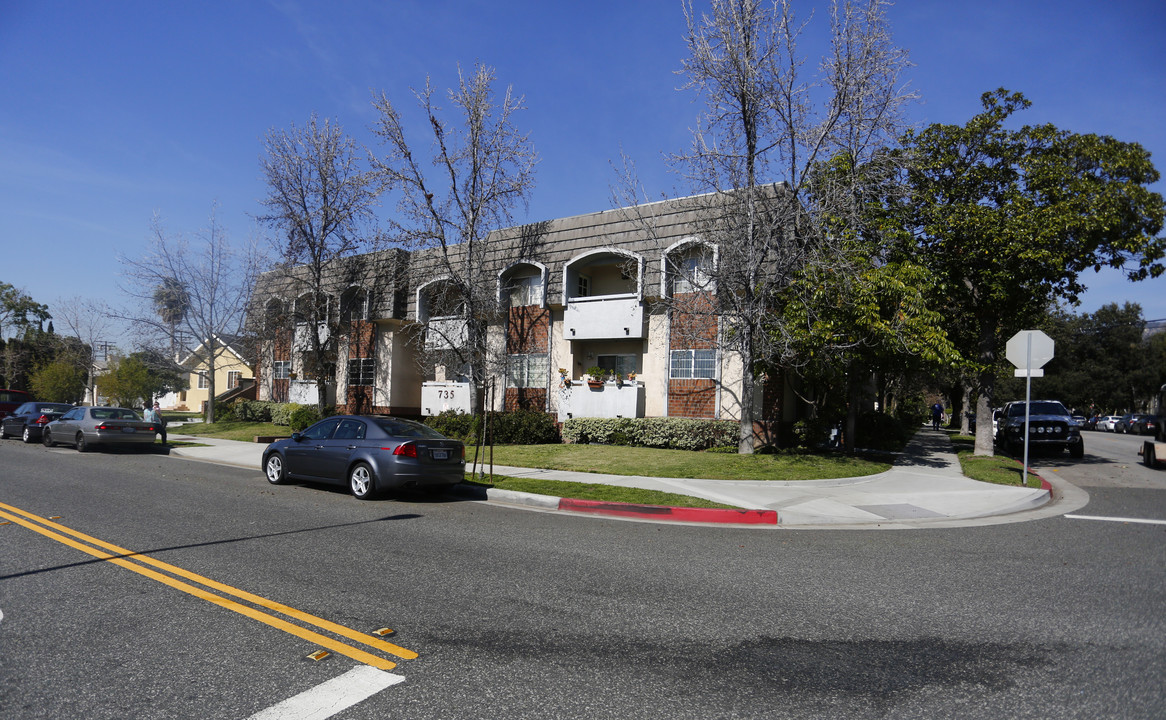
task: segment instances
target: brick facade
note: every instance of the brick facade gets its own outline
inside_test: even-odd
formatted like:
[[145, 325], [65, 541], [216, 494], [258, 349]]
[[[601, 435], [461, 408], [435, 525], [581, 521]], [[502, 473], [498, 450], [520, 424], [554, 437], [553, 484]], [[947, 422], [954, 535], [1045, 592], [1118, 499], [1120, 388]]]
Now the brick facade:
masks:
[[674, 417], [705, 418], [716, 418], [716, 382], [711, 379], [670, 379], [668, 389], [668, 415]]

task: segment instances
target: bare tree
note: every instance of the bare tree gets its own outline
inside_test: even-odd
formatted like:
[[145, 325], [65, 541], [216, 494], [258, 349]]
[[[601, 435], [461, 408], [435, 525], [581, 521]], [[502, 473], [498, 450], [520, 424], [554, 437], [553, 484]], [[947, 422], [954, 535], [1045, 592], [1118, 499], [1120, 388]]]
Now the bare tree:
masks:
[[108, 346], [114, 323], [110, 309], [79, 297], [75, 297], [58, 299], [53, 305], [53, 318], [63, 333], [76, 338], [79, 342], [72, 345], [70, 361], [85, 369], [86, 383], [89, 401], [96, 403], [96, 366], [98, 353], [104, 346]]
[[[533, 187], [537, 157], [528, 135], [515, 129], [514, 115], [525, 107], [509, 86], [499, 99], [494, 95], [495, 70], [477, 64], [469, 78], [459, 70], [457, 86], [446, 94], [458, 117], [456, 122], [447, 121], [428, 77], [423, 90], [413, 92], [432, 132], [433, 157], [419, 161], [407, 139], [402, 115], [383, 93], [373, 102], [381, 117], [374, 128], [387, 152], [372, 162], [387, 188], [399, 194], [399, 219], [392, 222], [393, 233], [412, 249], [427, 250], [414, 259], [413, 287], [443, 277], [443, 291], [432, 294], [433, 316], [464, 316], [465, 325], [428, 323], [425, 329], [431, 337], [456, 326], [456, 336], [442, 338], [444, 360], [466, 369], [478, 388], [490, 373], [491, 353], [487, 346], [487, 326], [498, 315], [499, 305], [493, 279], [500, 269], [494, 231], [512, 225], [512, 208], [526, 202]], [[421, 351], [422, 362], [433, 362], [433, 354]]]
[[314, 113], [305, 127], [269, 131], [265, 140], [266, 155], [261, 162], [269, 193], [262, 202], [267, 212], [258, 219], [281, 233], [275, 242], [281, 265], [282, 282], [271, 280], [265, 285], [278, 287], [294, 301], [291, 317], [299, 327], [310, 329], [299, 338], [306, 351], [305, 370], [316, 382], [318, 407], [322, 412], [327, 403], [327, 383], [334, 373], [340, 315], [333, 303], [336, 270], [346, 260], [370, 248], [375, 236], [365, 230], [374, 219], [373, 210], [377, 193], [370, 174], [362, 164], [363, 153], [342, 128], [326, 119], [320, 123]]
[[[148, 348], [161, 346], [166, 351], [153, 353], [152, 357], [173, 359], [174, 340], [178, 332], [187, 333], [195, 344], [202, 343], [207, 353], [208, 404], [206, 421], [215, 422], [214, 406], [216, 362], [220, 342], [229, 342], [242, 331], [249, 300], [261, 259], [255, 242], [250, 241], [239, 247], [233, 246], [218, 219], [216, 204], [212, 209], [207, 227], [195, 233], [192, 239], [180, 234], [169, 234], [158, 214], [152, 219], [150, 244], [146, 254], [138, 259], [122, 257], [123, 273], [128, 283], [122, 289], [138, 302], [139, 312], [126, 318], [133, 321], [143, 345]], [[159, 296], [181, 301], [182, 312], [159, 307]]]
[[[807, 79], [797, 45], [806, 25], [795, 20], [792, 0], [713, 0], [708, 14], [699, 14], [686, 2], [688, 57], [683, 62], [684, 89], [697, 91], [706, 108], [693, 134], [692, 150], [672, 158], [693, 191], [700, 194], [695, 234], [717, 250], [716, 263], [700, 267], [705, 286], [715, 289], [715, 302], [692, 303], [690, 298], [665, 297], [665, 305], [687, 314], [706, 313], [720, 323], [720, 347], [740, 358], [741, 376], [739, 451], [747, 453], [754, 449], [754, 395], [758, 367], [780, 368], [797, 362], [791, 329], [784, 324], [782, 310], [795, 279], [809, 267], [830, 263], [841, 273], [852, 254], [845, 251], [844, 240], [860, 228], [862, 206], [870, 192], [863, 185], [888, 174], [861, 170], [886, 155], [879, 152], [900, 133], [902, 106], [913, 96], [897, 83], [899, 74], [907, 65], [906, 54], [891, 43], [882, 0], [832, 3], [832, 52]], [[640, 197], [633, 171], [625, 172], [625, 201]], [[651, 213], [634, 210], [651, 233]]]

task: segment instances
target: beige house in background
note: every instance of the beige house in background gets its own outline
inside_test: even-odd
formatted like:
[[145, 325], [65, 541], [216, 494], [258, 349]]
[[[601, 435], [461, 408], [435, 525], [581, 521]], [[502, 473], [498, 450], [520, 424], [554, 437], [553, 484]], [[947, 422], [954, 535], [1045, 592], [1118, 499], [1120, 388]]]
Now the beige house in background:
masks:
[[[210, 397], [209, 361], [208, 348], [212, 343], [204, 342], [179, 363], [189, 371], [189, 388], [184, 391], [169, 393], [157, 399], [162, 410], [204, 412]], [[239, 339], [216, 336], [213, 343], [215, 354], [215, 373], [214, 382], [216, 393], [220, 395], [244, 385], [253, 384], [255, 375], [252, 361], [248, 359], [246, 351]]]

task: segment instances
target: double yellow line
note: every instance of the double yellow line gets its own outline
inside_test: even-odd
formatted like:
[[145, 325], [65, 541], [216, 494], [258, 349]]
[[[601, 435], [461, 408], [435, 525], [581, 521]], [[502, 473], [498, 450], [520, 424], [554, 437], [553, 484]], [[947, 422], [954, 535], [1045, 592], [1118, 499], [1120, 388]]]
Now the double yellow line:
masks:
[[[231, 596], [402, 659], [415, 659], [418, 653], [380, 639], [196, 574], [145, 555], [133, 552], [0, 502], [0, 517], [34, 531], [46, 537], [100, 559], [105, 560], [176, 589], [263, 623], [375, 668], [389, 670], [397, 666], [394, 662], [223, 596]], [[194, 582], [223, 594], [219, 595], [175, 578], [171, 575]], [[167, 575], [145, 566], [150, 566], [171, 574]]]

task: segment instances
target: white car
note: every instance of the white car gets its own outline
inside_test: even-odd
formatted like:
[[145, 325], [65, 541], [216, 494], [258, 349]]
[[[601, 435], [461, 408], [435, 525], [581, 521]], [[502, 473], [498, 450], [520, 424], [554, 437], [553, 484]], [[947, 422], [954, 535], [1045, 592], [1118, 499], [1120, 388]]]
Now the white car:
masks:
[[1114, 432], [1116, 422], [1120, 420], [1120, 416], [1109, 415], [1111, 416], [1104, 416], [1097, 422], [1096, 427], [1097, 430], [1101, 430], [1109, 432]]

